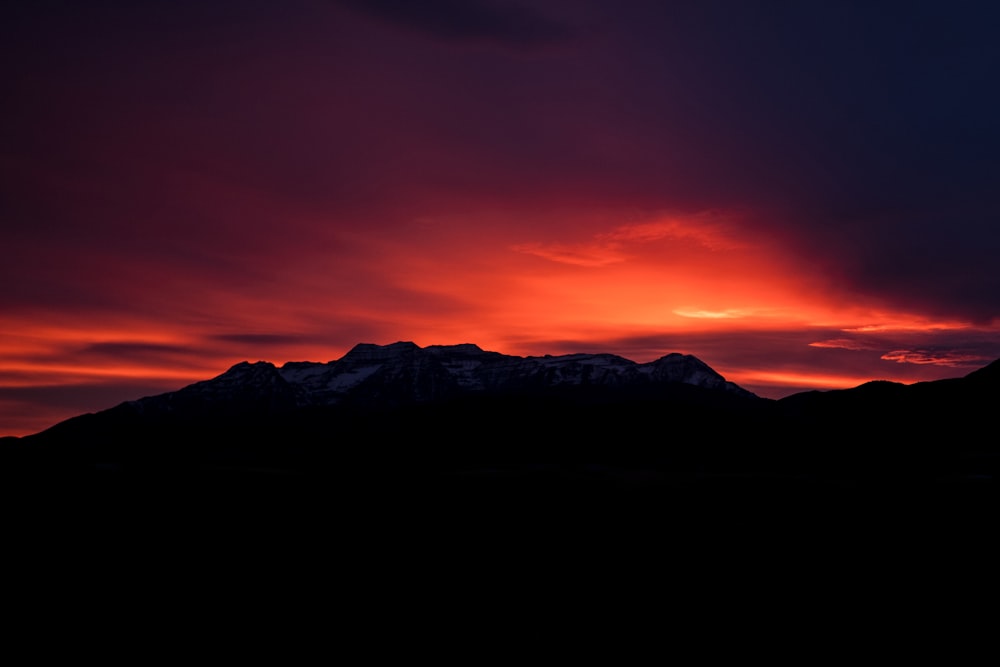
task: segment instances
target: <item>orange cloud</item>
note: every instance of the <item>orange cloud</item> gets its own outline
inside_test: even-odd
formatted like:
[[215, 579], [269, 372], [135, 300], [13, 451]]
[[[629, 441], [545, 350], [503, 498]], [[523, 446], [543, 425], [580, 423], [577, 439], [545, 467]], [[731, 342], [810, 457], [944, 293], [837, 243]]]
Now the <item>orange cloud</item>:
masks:
[[626, 250], [631, 246], [666, 240], [692, 243], [710, 250], [725, 250], [739, 247], [718, 214], [703, 213], [689, 216], [671, 216], [649, 222], [624, 224], [602, 233], [595, 234], [591, 239], [576, 243], [542, 243], [534, 242], [515, 244], [510, 247], [517, 252], [538, 256], [551, 261], [586, 267], [601, 267], [629, 260], [633, 256]]
[[808, 343], [810, 347], [841, 349], [857, 351], [875, 349], [871, 343], [848, 338], [838, 338]]
[[881, 356], [882, 360], [921, 365], [933, 365], [949, 367], [967, 367], [971, 365], [978, 365], [988, 363], [994, 359], [980, 355], [959, 351], [917, 350], [894, 350]]
[[645, 223], [628, 224], [617, 227], [609, 232], [597, 235], [597, 239], [610, 242], [616, 241], [642, 243], [665, 239], [680, 240], [689, 240], [712, 250], [732, 249], [739, 246], [723, 215], [715, 212], [705, 212], [700, 214], [685, 216], [672, 216]]

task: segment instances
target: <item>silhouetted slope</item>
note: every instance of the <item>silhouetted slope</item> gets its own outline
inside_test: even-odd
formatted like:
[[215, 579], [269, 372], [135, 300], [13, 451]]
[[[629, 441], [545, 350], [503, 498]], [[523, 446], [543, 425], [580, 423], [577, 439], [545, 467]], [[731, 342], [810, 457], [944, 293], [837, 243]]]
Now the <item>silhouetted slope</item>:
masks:
[[873, 381], [852, 389], [797, 394], [778, 401], [781, 424], [791, 432], [808, 433], [826, 467], [832, 470], [867, 470], [875, 474], [937, 476], [952, 474], [992, 474], [996, 473], [995, 454], [999, 449], [996, 436], [995, 413], [1000, 397], [1000, 363], [993, 363], [964, 377], [906, 385], [882, 381]]
[[968, 374], [965, 378], [968, 384], [974, 385], [987, 386], [992, 385], [994, 388], [1000, 381], [1000, 358], [984, 367]]

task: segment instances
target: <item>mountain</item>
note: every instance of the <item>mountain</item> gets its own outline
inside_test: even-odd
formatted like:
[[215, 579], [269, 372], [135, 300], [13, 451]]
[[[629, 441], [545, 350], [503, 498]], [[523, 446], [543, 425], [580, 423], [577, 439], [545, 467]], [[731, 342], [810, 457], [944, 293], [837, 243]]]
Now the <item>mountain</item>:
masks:
[[437, 402], [471, 394], [491, 394], [563, 388], [613, 388], [617, 390], [646, 390], [667, 384], [680, 383], [751, 398], [753, 394], [728, 381], [694, 356], [672, 354], [642, 365], [611, 354], [577, 354], [537, 357], [519, 357], [484, 351], [474, 344], [420, 347], [411, 342], [398, 342], [390, 345], [358, 344], [341, 359], [327, 363], [290, 362], [279, 368], [265, 361], [239, 363], [218, 377], [173, 392], [132, 402], [131, 406], [141, 414], [165, 414], [173, 412], [209, 410], [217, 413], [244, 410], [273, 412], [299, 408], [349, 404], [355, 406], [384, 407]]
[[694, 356], [673, 354], [642, 364], [609, 353], [520, 357], [485, 351], [473, 344], [419, 347], [410, 341], [387, 345], [359, 344], [340, 359], [326, 363], [290, 362], [280, 367], [264, 361], [239, 363], [217, 377], [171, 392], [130, 401], [100, 412], [73, 418], [35, 435], [0, 443], [8, 470], [63, 471], [140, 471], [147, 475], [213, 472], [319, 475], [364, 471], [469, 474], [478, 479], [511, 470], [586, 473], [697, 479], [811, 480], [976, 479], [992, 475], [1000, 456], [992, 415], [1000, 395], [1000, 360], [963, 378], [905, 385], [876, 381], [848, 390], [799, 393], [778, 401], [760, 398], [730, 382]]

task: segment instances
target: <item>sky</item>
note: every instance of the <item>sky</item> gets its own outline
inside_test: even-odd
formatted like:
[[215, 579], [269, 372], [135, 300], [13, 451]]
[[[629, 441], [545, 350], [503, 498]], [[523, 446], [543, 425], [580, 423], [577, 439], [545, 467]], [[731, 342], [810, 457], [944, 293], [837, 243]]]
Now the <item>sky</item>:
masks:
[[0, 436], [34, 433], [64, 419], [214, 377], [239, 361], [331, 361], [358, 343], [475, 344], [514, 356], [605, 351], [644, 363], [674, 351], [694, 355], [731, 380], [767, 399], [884, 379], [907, 383], [964, 375], [1000, 357], [1000, 57], [1000, 4], [987, 1], [717, 0], [284, 0], [57, 1], [5, 2], [0, 18]]

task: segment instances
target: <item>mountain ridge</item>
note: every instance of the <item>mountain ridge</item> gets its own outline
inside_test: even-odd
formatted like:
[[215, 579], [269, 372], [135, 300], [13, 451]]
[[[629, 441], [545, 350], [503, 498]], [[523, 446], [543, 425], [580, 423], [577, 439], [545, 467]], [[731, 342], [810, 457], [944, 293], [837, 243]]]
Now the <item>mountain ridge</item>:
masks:
[[314, 475], [347, 469], [412, 470], [494, 470], [498, 461], [526, 463], [600, 461], [700, 479], [730, 476], [789, 479], [842, 477], [989, 478], [1000, 471], [1000, 447], [993, 444], [993, 414], [1000, 395], [1000, 360], [960, 378], [912, 384], [872, 381], [851, 389], [805, 392], [777, 400], [762, 398], [728, 381], [694, 356], [674, 353], [640, 364], [612, 354], [577, 354], [518, 357], [484, 350], [473, 344], [420, 347], [406, 340], [388, 345], [359, 344], [341, 358], [328, 362], [239, 362], [217, 376], [174, 391], [124, 402], [108, 409], [71, 418], [34, 435], [4, 439], [0, 450], [9, 470], [140, 470], [161, 475], [166, 471], [267, 471]]
[[141, 411], [156, 409], [171, 410], [173, 404], [198, 396], [211, 404], [240, 393], [245, 400], [251, 387], [268, 396], [272, 408], [282, 404], [295, 407], [326, 406], [347, 402], [421, 403], [454, 397], [467, 392], [491, 392], [562, 386], [644, 387], [667, 383], [679, 383], [721, 391], [749, 398], [757, 396], [727, 380], [694, 355], [672, 353], [650, 362], [638, 363], [617, 355], [580, 353], [523, 357], [484, 350], [475, 344], [437, 345], [421, 347], [410, 341], [399, 341], [385, 346], [360, 342], [341, 358], [328, 362], [293, 361], [279, 366], [267, 361], [240, 361], [216, 377], [194, 383], [175, 391], [125, 402]]
[[[674, 382], [716, 389], [764, 401], [790, 405], [805, 403], [816, 395], [835, 396], [860, 392], [890, 392], [902, 387], [914, 387], [969, 378], [970, 382], [997, 382], [1000, 375], [1000, 359], [961, 377], [909, 384], [873, 379], [852, 388], [802, 391], [777, 399], [763, 398], [726, 379], [694, 355], [672, 352], [650, 362], [636, 362], [612, 353], [578, 353], [519, 356], [484, 350], [474, 343], [438, 344], [421, 347], [411, 341], [400, 341], [384, 345], [364, 342], [357, 343], [341, 357], [327, 362], [288, 361], [279, 366], [267, 360], [237, 362], [217, 376], [192, 383], [176, 390], [125, 401], [121, 405], [129, 405], [142, 412], [157, 403], [166, 408], [196, 393], [210, 399], [212, 394], [231, 394], [238, 387], [266, 385], [271, 389], [272, 407], [283, 404], [298, 407], [335, 404], [358, 385], [371, 384], [370, 376], [381, 371], [384, 364], [424, 355], [424, 367], [416, 370], [433, 375], [423, 379], [448, 385], [445, 390], [494, 391], [514, 374], [530, 378], [536, 388], [551, 384], [593, 384], [595, 380], [614, 386], [645, 380], [649, 382]], [[36, 436], [58, 425], [58, 423], [39, 432], [22, 436], [4, 436], [5, 440]], [[440, 367], [426, 368], [428, 359], [438, 362]], [[425, 400], [439, 398], [432, 390]], [[61, 421], [69, 421], [86, 415], [82, 414]], [[421, 396], [410, 396], [420, 402]]]

